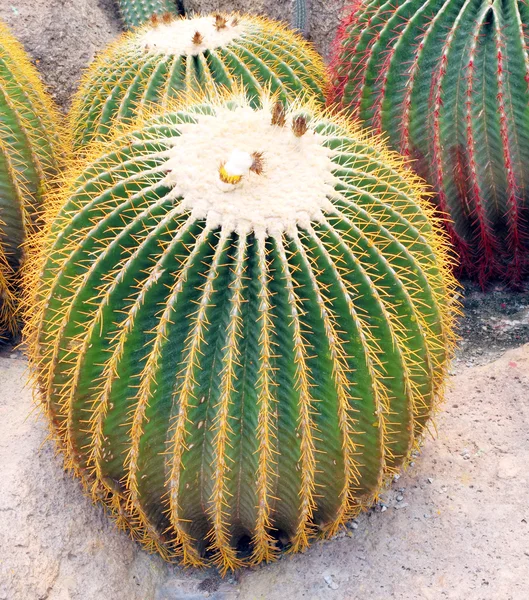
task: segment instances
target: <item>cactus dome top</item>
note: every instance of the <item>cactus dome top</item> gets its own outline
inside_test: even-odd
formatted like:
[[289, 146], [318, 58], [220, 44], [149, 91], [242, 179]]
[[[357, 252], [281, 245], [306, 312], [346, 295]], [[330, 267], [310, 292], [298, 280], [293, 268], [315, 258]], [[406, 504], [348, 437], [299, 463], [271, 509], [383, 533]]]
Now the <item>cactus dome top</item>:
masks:
[[167, 19], [167, 23], [160, 19], [143, 31], [136, 42], [141, 47], [146, 51], [156, 54], [177, 55], [191, 56], [229, 44], [248, 29], [249, 23], [248, 19], [241, 19], [238, 15], [226, 16], [218, 15], [198, 16], [189, 18]]
[[332, 210], [332, 204], [328, 198], [334, 191], [333, 163], [331, 159], [331, 151], [324, 143], [324, 138], [310, 127], [304, 116], [293, 111], [283, 113], [282, 104], [266, 103], [258, 110], [253, 109], [241, 98], [237, 103], [218, 107], [212, 112], [194, 115], [193, 122], [178, 125], [180, 134], [168, 152], [166, 184], [173, 189], [172, 196], [182, 198], [182, 210], [189, 210], [195, 219], [205, 219], [210, 228], [221, 227], [228, 231], [279, 234], [323, 219], [323, 211]]

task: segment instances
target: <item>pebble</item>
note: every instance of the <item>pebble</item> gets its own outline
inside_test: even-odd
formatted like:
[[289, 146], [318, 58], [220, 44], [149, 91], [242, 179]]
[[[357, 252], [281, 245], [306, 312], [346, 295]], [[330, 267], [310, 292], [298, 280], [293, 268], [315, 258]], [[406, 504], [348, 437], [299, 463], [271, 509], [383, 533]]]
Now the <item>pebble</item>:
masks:
[[329, 588], [333, 590], [337, 590], [339, 588], [339, 584], [334, 580], [332, 575], [324, 575], [324, 579]]
[[383, 505], [382, 505], [380, 510], [382, 511], [380, 512], [385, 512], [387, 510], [387, 506]]
[[434, 479], [430, 477], [428, 479], [427, 477], [427, 481], [430, 485], [431, 484], [434, 482]]
[[396, 501], [399, 502], [401, 502], [403, 500], [404, 496], [401, 494], [400, 494], [396, 497]]
[[358, 529], [358, 523], [355, 521], [351, 521], [346, 524], [346, 528], [354, 530]]
[[401, 503], [395, 506], [395, 509], [399, 510], [405, 508], [410, 505], [409, 504], [405, 502], [403, 503]]

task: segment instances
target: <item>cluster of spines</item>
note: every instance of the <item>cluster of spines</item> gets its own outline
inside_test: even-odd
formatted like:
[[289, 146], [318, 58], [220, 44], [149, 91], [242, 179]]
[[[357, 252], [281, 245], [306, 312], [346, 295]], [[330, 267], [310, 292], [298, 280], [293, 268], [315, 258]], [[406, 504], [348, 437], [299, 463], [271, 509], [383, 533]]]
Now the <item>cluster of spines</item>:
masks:
[[529, 123], [525, 108], [529, 99], [529, 66], [526, 27], [529, 17], [525, 3], [513, 0], [501, 5], [459, 0], [421, 0], [393, 3], [376, 0], [371, 2], [355, 2], [343, 23], [335, 44], [331, 102], [342, 106], [377, 131], [385, 133], [394, 149], [416, 160], [416, 168], [435, 188], [438, 207], [445, 220], [453, 244], [460, 255], [463, 268], [483, 284], [500, 275], [516, 285], [527, 272], [529, 212], [527, 208], [527, 188], [528, 182], [526, 141], [529, 137]]
[[124, 23], [127, 29], [134, 29], [149, 22], [156, 23], [159, 19], [178, 16], [180, 12], [175, 0], [118, 0], [119, 9]]
[[[338, 176], [334, 211], [308, 229], [273, 238], [210, 230], [165, 199], [163, 165], [179, 122], [193, 123], [195, 113], [214, 114], [215, 106], [192, 106], [154, 121], [107, 146], [93, 147], [89, 169], [70, 177], [62, 197], [49, 207], [49, 226], [41, 245], [42, 256], [34, 273], [41, 278], [30, 301], [36, 309], [27, 334], [42, 399], [68, 464], [87, 486], [146, 547], [190, 565], [204, 564], [207, 554], [224, 572], [246, 563], [272, 560], [279, 552], [274, 531], [285, 531], [293, 550], [303, 550], [317, 530], [332, 536], [340, 525], [366, 507], [415, 446], [440, 395], [453, 343], [453, 281], [449, 274], [444, 240], [434, 232], [438, 223], [421, 201], [422, 184], [376, 139], [338, 120], [302, 114], [307, 126], [317, 130], [333, 153]], [[254, 547], [249, 560], [237, 555], [236, 538], [247, 531]], [[276, 106], [272, 119], [282, 127], [297, 120]], [[159, 452], [145, 462], [151, 444]]]
[[41, 224], [39, 215], [44, 194], [57, 172], [62, 150], [59, 135], [59, 121], [56, 112], [22, 46], [17, 42], [4, 24], [0, 21], [0, 183], [2, 190], [0, 194], [0, 339], [3, 334], [15, 335], [19, 329], [18, 300], [20, 294], [20, 271], [24, 258], [24, 245]]
[[[284, 100], [292, 100], [298, 96], [314, 96], [323, 104], [326, 85], [325, 70], [322, 59], [303, 38], [280, 24], [261, 17], [216, 14], [211, 16], [217, 28], [243, 26], [246, 31], [226, 46], [204, 51], [197, 51], [196, 56], [151, 53], [139, 44], [146, 28], [163, 24], [163, 20], [132, 33], [126, 34], [99, 56], [85, 74], [78, 93], [74, 99], [70, 117], [75, 149], [80, 150], [93, 140], [103, 139], [109, 135], [113, 126], [132, 123], [137, 116], [157, 105], [165, 107], [185, 92], [214, 91], [244, 87], [249, 97], [256, 101], [264, 89], [280, 94]], [[198, 30], [191, 41], [199, 48], [203, 40]]]

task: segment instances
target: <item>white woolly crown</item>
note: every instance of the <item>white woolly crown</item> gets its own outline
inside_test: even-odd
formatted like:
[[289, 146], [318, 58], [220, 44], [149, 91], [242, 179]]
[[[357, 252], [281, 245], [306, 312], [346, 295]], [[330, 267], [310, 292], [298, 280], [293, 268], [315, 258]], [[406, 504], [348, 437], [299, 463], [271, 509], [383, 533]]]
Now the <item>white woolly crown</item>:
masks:
[[[295, 112], [286, 113], [284, 124], [273, 124], [273, 102], [268, 102], [259, 110], [252, 109], [244, 99], [235, 107], [217, 106], [213, 114], [195, 114], [196, 123], [185, 123], [178, 126], [182, 136], [176, 137], [165, 167], [167, 173], [164, 183], [173, 188], [171, 196], [182, 199], [182, 210], [189, 210], [195, 219], [206, 219], [210, 228], [222, 227], [224, 230], [275, 236], [285, 232], [294, 232], [297, 227], [307, 227], [311, 222], [323, 220], [325, 212], [334, 210], [328, 196], [335, 194], [332, 156], [332, 151], [323, 145], [323, 137], [308, 128], [302, 135], [294, 131]], [[259, 162], [258, 168], [254, 168], [255, 159]]]
[[248, 27], [248, 22], [236, 16], [226, 17], [218, 15], [211, 15], [207, 16], [198, 16], [193, 18], [177, 19], [168, 23], [161, 22], [145, 31], [136, 42], [143, 50], [156, 54], [162, 54], [180, 56], [197, 55], [206, 51], [227, 45], [242, 34]]

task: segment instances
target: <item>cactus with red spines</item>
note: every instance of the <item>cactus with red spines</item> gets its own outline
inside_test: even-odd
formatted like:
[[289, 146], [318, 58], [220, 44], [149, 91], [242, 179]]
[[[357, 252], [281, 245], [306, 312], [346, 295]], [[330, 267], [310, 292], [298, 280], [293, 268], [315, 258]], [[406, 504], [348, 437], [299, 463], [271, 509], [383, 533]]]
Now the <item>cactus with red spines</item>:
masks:
[[446, 224], [465, 273], [478, 279], [482, 285], [500, 276], [517, 286], [529, 270], [529, 50], [529, 6], [521, 0], [486, 2], [482, 0], [414, 0], [391, 2], [376, 0], [364, 2], [356, 0], [344, 19], [336, 40], [333, 66], [333, 86], [329, 101], [342, 107], [374, 129], [387, 135], [392, 147], [415, 160], [415, 167], [435, 189], [435, 199], [440, 212], [446, 215]]

